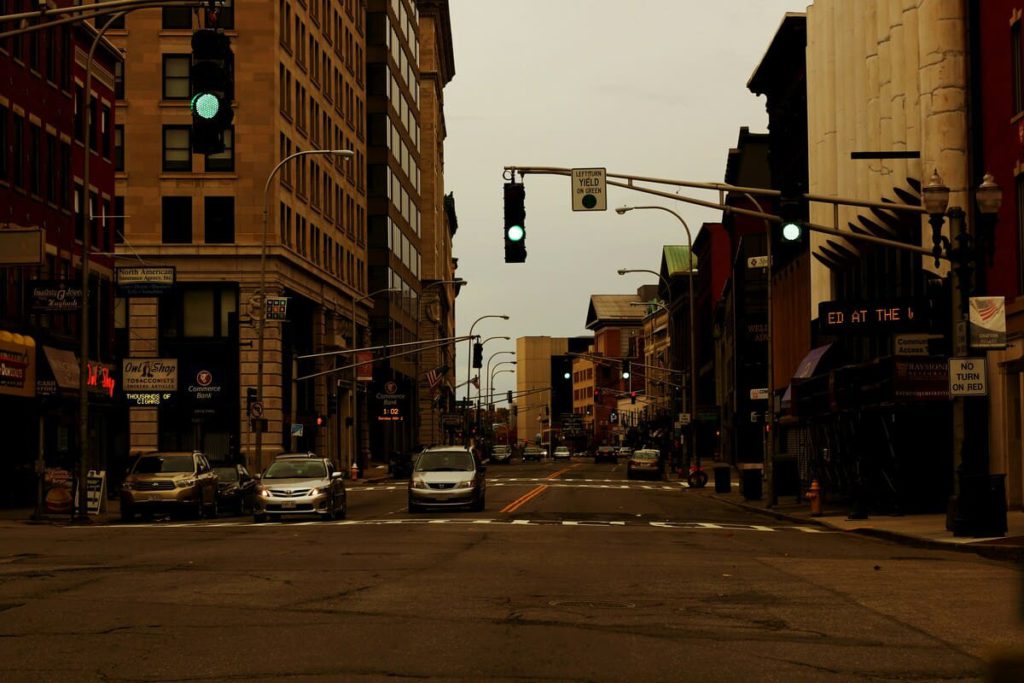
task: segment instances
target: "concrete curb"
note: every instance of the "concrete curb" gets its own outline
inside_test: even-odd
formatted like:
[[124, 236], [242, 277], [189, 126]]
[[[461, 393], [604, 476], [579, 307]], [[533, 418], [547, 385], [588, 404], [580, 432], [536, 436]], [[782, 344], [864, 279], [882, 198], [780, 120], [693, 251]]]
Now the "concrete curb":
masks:
[[713, 498], [722, 502], [783, 521], [801, 524], [811, 524], [839, 532], [856, 534], [923, 549], [967, 552], [991, 559], [1024, 563], [1024, 547], [1005, 546], [977, 543], [954, 543], [935, 540], [889, 530], [870, 528], [861, 528], [847, 529], [820, 519], [792, 515], [734, 500], [730, 500], [719, 494], [711, 493]]

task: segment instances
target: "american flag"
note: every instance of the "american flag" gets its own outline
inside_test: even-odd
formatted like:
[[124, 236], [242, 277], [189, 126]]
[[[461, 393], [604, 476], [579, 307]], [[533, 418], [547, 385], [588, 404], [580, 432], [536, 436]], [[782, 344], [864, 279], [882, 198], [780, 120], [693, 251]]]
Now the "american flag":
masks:
[[982, 297], [975, 299], [976, 307], [980, 317], [983, 322], [987, 321], [998, 313], [1005, 303], [997, 297]]
[[445, 370], [444, 365], [435, 369], [428, 371], [425, 376], [430, 388], [432, 389], [438, 386], [442, 379]]
[[479, 380], [479, 376], [474, 376], [470, 381], [476, 389], [480, 388]]

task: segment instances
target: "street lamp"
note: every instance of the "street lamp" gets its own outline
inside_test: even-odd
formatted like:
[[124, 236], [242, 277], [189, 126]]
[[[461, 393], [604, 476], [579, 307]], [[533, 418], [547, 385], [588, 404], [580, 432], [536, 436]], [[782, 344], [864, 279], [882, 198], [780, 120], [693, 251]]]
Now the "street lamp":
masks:
[[[489, 381], [488, 385], [493, 391], [493, 377], [496, 375], [501, 373], [496, 370], [503, 365], [517, 365], [517, 361], [513, 360], [504, 360], [496, 363], [493, 369], [488, 373]], [[493, 402], [492, 396], [489, 392], [489, 403]]]
[[[502, 351], [497, 351], [489, 356], [486, 365], [488, 379], [490, 378], [491, 370], [491, 362], [494, 357], [501, 355], [515, 355], [516, 352], [511, 350], [506, 350]], [[487, 393], [490, 399], [493, 394], [493, 385], [489, 382], [487, 386]], [[508, 337], [504, 338], [508, 340]]]
[[467, 360], [466, 403], [467, 425], [468, 428], [468, 415], [471, 403], [470, 402], [471, 381], [473, 346], [473, 331], [477, 323], [488, 318], [499, 318], [505, 320], [509, 319], [509, 315], [499, 314], [489, 314], [478, 318], [471, 324], [467, 342], [468, 347]]
[[[266, 320], [266, 267], [268, 244], [269, 211], [268, 206], [270, 184], [277, 173], [288, 161], [306, 155], [329, 155], [352, 159], [355, 153], [351, 150], [321, 150], [307, 150], [294, 153], [281, 160], [272, 170], [266, 180], [263, 196], [263, 227], [261, 245], [259, 291], [254, 311], [257, 330], [257, 372], [256, 401], [262, 403], [263, 399], [263, 387], [264, 347]], [[263, 432], [262, 427], [255, 431], [255, 446], [257, 465], [262, 458], [262, 440]]]
[[695, 458], [695, 463], [699, 472], [700, 466], [700, 456], [696, 449], [697, 371], [695, 338], [695, 303], [693, 285], [693, 280], [695, 272], [692, 234], [686, 222], [681, 215], [671, 209], [661, 206], [653, 205], [649, 206], [623, 206], [616, 209], [616, 214], [623, 215], [629, 211], [636, 209], [651, 209], [664, 211], [670, 213], [681, 223], [687, 236], [689, 257], [688, 289], [689, 303], [688, 307], [689, 311], [690, 380], [690, 452]]
[[[479, 415], [481, 400], [481, 393], [484, 387], [489, 386], [484, 381], [486, 374], [482, 374], [479, 379], [477, 403], [477, 422], [479, 428]], [[510, 340], [510, 337], [506, 336], [493, 336], [487, 338], [480, 342], [481, 350], [482, 351], [487, 342], [497, 339], [506, 340]], [[488, 388], [488, 396], [490, 392]]]

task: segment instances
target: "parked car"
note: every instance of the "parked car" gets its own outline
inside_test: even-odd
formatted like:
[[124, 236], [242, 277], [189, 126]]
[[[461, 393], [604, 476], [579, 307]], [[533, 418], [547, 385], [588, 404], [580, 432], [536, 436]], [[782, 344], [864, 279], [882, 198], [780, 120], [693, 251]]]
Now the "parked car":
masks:
[[239, 515], [249, 513], [253, 508], [256, 489], [256, 480], [243, 464], [213, 463], [214, 470], [218, 477], [217, 492], [219, 510], [229, 510]]
[[541, 461], [545, 456], [544, 450], [537, 446], [526, 446], [524, 449], [522, 458], [524, 462], [531, 461]]
[[594, 463], [600, 463], [604, 461], [617, 462], [616, 448], [612, 446], [599, 446], [594, 455]]
[[622, 458], [629, 459], [632, 455], [634, 450], [632, 447], [624, 446], [619, 446], [616, 452], [616, 458]]
[[571, 452], [566, 446], [560, 446], [555, 448], [553, 455], [553, 460], [567, 460], [571, 459]]
[[512, 447], [508, 445], [495, 445], [492, 450], [491, 457], [491, 461], [497, 464], [506, 464], [511, 462], [512, 456]]
[[663, 462], [659, 451], [655, 449], [639, 449], [632, 453], [627, 464], [627, 478], [631, 479], [643, 477], [656, 479], [660, 480], [663, 475]]
[[485, 507], [486, 485], [486, 467], [478, 463], [469, 449], [457, 446], [442, 446], [426, 450], [417, 457], [408, 487], [408, 512], [417, 512], [426, 508], [438, 508], [466, 506], [475, 511], [482, 511]]
[[148, 516], [158, 512], [189, 514], [197, 518], [204, 516], [216, 517], [218, 510], [217, 486], [218, 478], [204, 455], [200, 452], [157, 452], [144, 453], [135, 460], [122, 485], [120, 510], [122, 521], [131, 521], [137, 513]]
[[279, 455], [259, 478], [253, 513], [255, 523], [263, 522], [268, 518], [276, 520], [283, 516], [316, 515], [323, 519], [344, 519], [347, 513], [347, 498], [343, 473], [337, 470], [329, 459], [317, 456], [313, 453], [290, 453]]

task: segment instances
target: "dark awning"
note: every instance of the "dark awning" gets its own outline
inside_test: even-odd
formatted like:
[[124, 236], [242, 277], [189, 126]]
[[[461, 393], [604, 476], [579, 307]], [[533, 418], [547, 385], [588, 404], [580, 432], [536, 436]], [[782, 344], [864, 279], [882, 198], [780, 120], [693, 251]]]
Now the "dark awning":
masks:
[[[832, 347], [832, 342], [810, 350], [805, 356], [797, 367], [793, 375], [793, 379], [805, 379], [813, 376], [825, 353]], [[791, 408], [792, 400], [792, 380], [787, 387], [782, 398], [782, 409], [787, 410]]]

